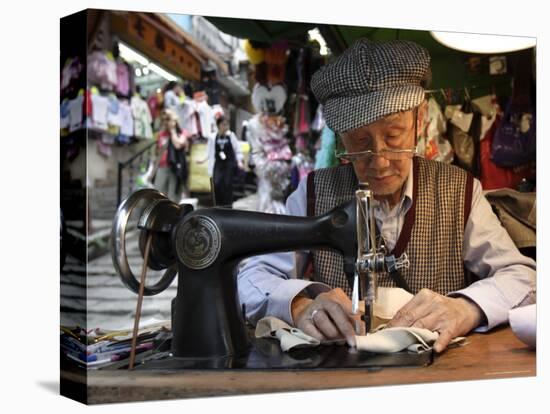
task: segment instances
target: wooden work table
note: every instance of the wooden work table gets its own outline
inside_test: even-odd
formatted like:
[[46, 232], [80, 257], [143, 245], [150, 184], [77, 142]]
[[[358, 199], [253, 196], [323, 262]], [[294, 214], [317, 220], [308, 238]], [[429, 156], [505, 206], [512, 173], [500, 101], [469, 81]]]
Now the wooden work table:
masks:
[[[501, 328], [489, 333], [469, 335], [467, 345], [457, 348], [449, 349], [442, 354], [436, 356], [432, 365], [425, 367], [395, 367], [372, 370], [362, 368], [352, 369], [297, 370], [275, 371], [219, 370], [151, 371], [98, 370], [88, 370], [88, 383], [87, 400], [89, 404], [231, 395], [346, 388], [372, 386], [470, 380], [506, 378], [513, 377], [527, 377], [536, 375], [536, 353], [516, 338], [510, 328]], [[62, 380], [83, 383], [83, 376], [73, 372], [61, 371]]]

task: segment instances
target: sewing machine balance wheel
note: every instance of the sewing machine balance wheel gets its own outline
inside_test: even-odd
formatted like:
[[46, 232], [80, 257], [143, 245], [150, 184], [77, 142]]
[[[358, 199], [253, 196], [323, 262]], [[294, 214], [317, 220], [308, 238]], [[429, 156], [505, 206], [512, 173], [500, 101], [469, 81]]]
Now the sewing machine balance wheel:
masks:
[[177, 273], [177, 267], [176, 260], [171, 253], [171, 249], [165, 247], [170, 246], [170, 233], [173, 223], [180, 219], [182, 215], [187, 213], [182, 207], [171, 201], [163, 194], [156, 190], [150, 188], [137, 190], [121, 203], [114, 218], [111, 234], [110, 247], [113, 264], [123, 283], [133, 292], [139, 293], [139, 280], [135, 276], [128, 262], [126, 251], [126, 234], [132, 212], [137, 208], [142, 208], [136, 228], [140, 231], [139, 242], [142, 257], [144, 257], [145, 242], [150, 235], [152, 239], [151, 248], [149, 254], [148, 267], [155, 270], [166, 269], [162, 277], [153, 285], [144, 287], [143, 295], [148, 296], [156, 295], [166, 289], [173, 281]]

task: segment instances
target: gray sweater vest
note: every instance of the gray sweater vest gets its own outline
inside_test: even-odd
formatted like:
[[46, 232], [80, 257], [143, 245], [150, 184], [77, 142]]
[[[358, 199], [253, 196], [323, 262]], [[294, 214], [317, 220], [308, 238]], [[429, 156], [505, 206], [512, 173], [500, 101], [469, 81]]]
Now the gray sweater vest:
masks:
[[[413, 202], [406, 215], [404, 225], [392, 253], [397, 258], [406, 253], [411, 266], [400, 271], [412, 291], [416, 293], [424, 287], [443, 294], [462, 288], [466, 285], [462, 256], [464, 230], [471, 208], [473, 181], [472, 175], [461, 169], [441, 162], [429, 161], [416, 156], [413, 160]], [[309, 174], [307, 185], [307, 215], [320, 215], [343, 203], [353, 199], [358, 182], [351, 164], [337, 167], [317, 170]], [[314, 251], [313, 256], [314, 279], [332, 286], [342, 288], [349, 296], [351, 291], [343, 271], [343, 259], [340, 253], [328, 251]], [[395, 285], [392, 279], [385, 273], [378, 277], [378, 286], [390, 287]]]

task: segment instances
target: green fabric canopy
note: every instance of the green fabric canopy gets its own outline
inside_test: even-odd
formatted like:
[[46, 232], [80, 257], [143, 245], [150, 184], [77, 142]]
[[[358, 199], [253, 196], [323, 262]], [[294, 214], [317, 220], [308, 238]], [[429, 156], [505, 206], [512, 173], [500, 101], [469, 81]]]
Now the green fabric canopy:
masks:
[[[447, 88], [457, 89], [466, 87], [476, 89], [470, 91], [470, 95], [479, 95], [491, 92], [495, 86], [499, 93], [510, 94], [511, 64], [506, 75], [491, 76], [488, 72], [488, 55], [470, 54], [451, 49], [437, 42], [428, 31], [418, 30], [382, 28], [299, 22], [278, 21], [204, 16], [212, 23], [223, 32], [236, 37], [270, 44], [280, 40], [287, 40], [291, 47], [302, 47], [308, 45], [308, 31], [317, 27], [323, 36], [333, 55], [338, 55], [353, 43], [356, 39], [364, 37], [374, 40], [389, 40], [396, 39], [413, 41], [425, 47], [430, 52], [433, 77], [432, 84], [432, 89]], [[469, 68], [468, 61], [469, 57], [480, 57], [481, 67], [478, 71]], [[514, 54], [505, 54], [509, 56]]]

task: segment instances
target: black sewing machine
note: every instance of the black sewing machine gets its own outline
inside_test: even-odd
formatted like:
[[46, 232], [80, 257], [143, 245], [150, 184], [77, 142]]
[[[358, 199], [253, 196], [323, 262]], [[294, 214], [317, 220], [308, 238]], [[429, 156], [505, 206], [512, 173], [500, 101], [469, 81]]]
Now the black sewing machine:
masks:
[[323, 215], [315, 217], [299, 217], [217, 208], [194, 210], [188, 205], [177, 205], [156, 190], [142, 189], [133, 193], [120, 205], [113, 224], [111, 248], [114, 265], [126, 286], [137, 294], [139, 285], [128, 264], [125, 249], [125, 235], [130, 215], [137, 206], [143, 207], [137, 226], [140, 231], [140, 248], [143, 256], [148, 236], [151, 238], [148, 260], [149, 268], [157, 270], [167, 269], [158, 283], [144, 286], [144, 295], [154, 295], [166, 289], [178, 273], [177, 295], [172, 304], [172, 327], [171, 358], [149, 362], [138, 368], [161, 369], [245, 368], [258, 369], [373, 367], [396, 365], [428, 365], [431, 361], [431, 353], [378, 355], [351, 349], [344, 345], [326, 346], [283, 353], [275, 340], [253, 338], [246, 325], [239, 303], [236, 281], [236, 268], [240, 261], [247, 257], [267, 252], [322, 249], [334, 249], [344, 256], [344, 271], [351, 286], [357, 285], [357, 274], [365, 271], [372, 261], [358, 261], [358, 249], [356, 220], [357, 204], [355, 199]]

